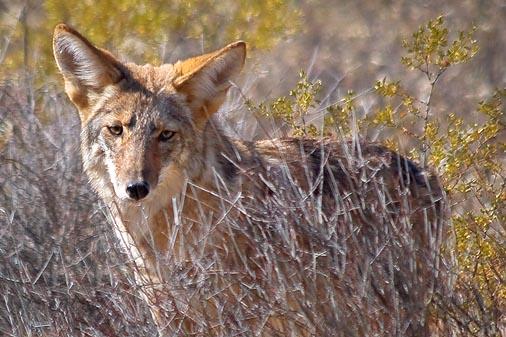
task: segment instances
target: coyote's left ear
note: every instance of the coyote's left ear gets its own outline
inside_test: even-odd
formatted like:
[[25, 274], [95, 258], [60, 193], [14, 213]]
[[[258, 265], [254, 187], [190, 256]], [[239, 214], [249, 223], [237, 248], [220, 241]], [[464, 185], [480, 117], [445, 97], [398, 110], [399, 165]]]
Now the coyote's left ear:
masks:
[[207, 119], [212, 113], [216, 112], [225, 99], [227, 91], [230, 86], [230, 79], [235, 75], [239, 73], [244, 64], [246, 53], [246, 45], [243, 41], [238, 41], [227, 46], [217, 51], [178, 62], [175, 65], [177, 75], [173, 83], [176, 90], [186, 95], [186, 98], [191, 108], [196, 115], [196, 120]]

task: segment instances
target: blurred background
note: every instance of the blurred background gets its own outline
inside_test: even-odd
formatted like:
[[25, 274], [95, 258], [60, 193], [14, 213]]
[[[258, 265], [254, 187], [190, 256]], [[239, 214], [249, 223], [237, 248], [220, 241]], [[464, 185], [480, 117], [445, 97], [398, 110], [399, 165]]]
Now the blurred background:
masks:
[[[475, 26], [479, 52], [471, 61], [451, 68], [441, 80], [433, 98], [433, 114], [445, 116], [452, 112], [471, 124], [483, 118], [476, 114], [477, 103], [492, 95], [495, 89], [504, 88], [506, 80], [506, 2], [502, 0], [403, 0], [353, 1], [225, 0], [217, 2], [208, 0], [168, 1], [108, 0], [98, 1], [48, 0], [44, 1], [0, 0], [0, 336], [129, 336], [150, 335], [154, 333], [146, 307], [136, 294], [133, 278], [106, 221], [107, 212], [90, 189], [82, 173], [78, 143], [79, 121], [74, 109], [68, 102], [52, 56], [52, 30], [57, 23], [64, 22], [74, 27], [98, 46], [108, 49], [125, 61], [162, 64], [216, 49], [240, 38], [248, 42], [248, 58], [245, 70], [221, 115], [231, 132], [242, 138], [253, 139], [278, 135], [273, 129], [265, 133], [258, 116], [250, 116], [244, 105], [245, 98], [257, 103], [266, 102], [286, 93], [296, 85], [302, 69], [310, 80], [322, 80], [319, 102], [324, 105], [339, 101], [351, 90], [358, 94], [371, 91], [377, 79], [401, 80], [407, 90], [422, 97], [428, 92], [427, 80], [418, 72], [410, 72], [399, 62], [403, 55], [402, 40], [408, 38], [419, 26], [440, 15], [455, 32]], [[480, 286], [471, 299], [462, 296], [456, 299], [459, 305], [476, 306], [476, 310], [465, 312], [458, 323], [467, 335], [490, 336], [504, 334], [506, 290], [504, 284], [491, 293], [497, 300], [480, 305]], [[376, 109], [377, 99], [365, 97], [356, 104], [364, 114]], [[504, 282], [504, 260], [494, 258], [498, 269], [489, 276], [500, 283]], [[504, 248], [504, 222], [497, 246]], [[504, 132], [499, 135], [499, 141], [504, 142]], [[496, 252], [497, 256], [505, 256], [504, 251]]]
[[[411, 35], [418, 26], [439, 15], [443, 15], [448, 25], [456, 30], [465, 30], [475, 25], [478, 29], [475, 37], [479, 42], [480, 52], [470, 64], [453, 69], [439, 92], [454, 110], [465, 109], [465, 98], [455, 89], [461, 87], [475, 97], [484, 96], [505, 83], [504, 63], [506, 16], [506, 3], [502, 0], [433, 1], [427, 0], [404, 1], [400, 0], [366, 1], [255, 1], [251, 0], [214, 2], [207, 0], [177, 1], [56, 1], [1, 1], [0, 48], [1, 78], [15, 80], [28, 78], [34, 85], [34, 89], [55, 80], [56, 69], [52, 56], [51, 36], [54, 26], [61, 22], [70, 24], [96, 44], [111, 51], [126, 61], [157, 64], [175, 61], [198, 53], [210, 51], [238, 39], [248, 41], [249, 59], [245, 73], [257, 82], [254, 94], [259, 98], [284, 93], [293, 86], [300, 68], [306, 70], [310, 77], [322, 79], [330, 91], [336, 84], [342, 89], [359, 91], [369, 87], [374, 79], [386, 77], [396, 78], [405, 70], [399, 65], [402, 52], [401, 41]], [[417, 84], [417, 73], [407, 79], [410, 84]]]

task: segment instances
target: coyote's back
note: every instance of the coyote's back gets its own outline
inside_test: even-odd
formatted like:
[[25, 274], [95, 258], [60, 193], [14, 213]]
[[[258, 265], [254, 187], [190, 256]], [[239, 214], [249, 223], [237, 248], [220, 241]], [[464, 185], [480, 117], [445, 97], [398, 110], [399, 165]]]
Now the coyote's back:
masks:
[[237, 42], [217, 51], [172, 64], [159, 66], [124, 64], [109, 53], [95, 47], [78, 33], [63, 24], [55, 29], [54, 44], [55, 58], [65, 80], [66, 92], [79, 111], [82, 123], [82, 151], [84, 166], [93, 187], [109, 206], [118, 238], [135, 262], [135, 273], [161, 333], [167, 335], [227, 336], [231, 335], [290, 336], [419, 336], [429, 335], [427, 309], [434, 291], [440, 291], [445, 280], [440, 249], [446, 233], [446, 206], [443, 191], [436, 177], [402, 156], [380, 145], [357, 141], [340, 142], [330, 139], [291, 138], [246, 142], [227, 138], [212, 117], [224, 100], [232, 76], [240, 71], [245, 59], [245, 43]]

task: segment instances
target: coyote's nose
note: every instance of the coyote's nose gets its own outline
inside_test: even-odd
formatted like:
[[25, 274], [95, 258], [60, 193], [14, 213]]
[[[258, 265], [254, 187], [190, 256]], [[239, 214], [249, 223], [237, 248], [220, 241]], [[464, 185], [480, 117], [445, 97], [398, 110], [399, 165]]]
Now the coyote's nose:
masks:
[[139, 182], [135, 182], [129, 183], [126, 189], [126, 191], [129, 197], [133, 199], [138, 200], [143, 199], [149, 192], [149, 184], [145, 181], [141, 181]]

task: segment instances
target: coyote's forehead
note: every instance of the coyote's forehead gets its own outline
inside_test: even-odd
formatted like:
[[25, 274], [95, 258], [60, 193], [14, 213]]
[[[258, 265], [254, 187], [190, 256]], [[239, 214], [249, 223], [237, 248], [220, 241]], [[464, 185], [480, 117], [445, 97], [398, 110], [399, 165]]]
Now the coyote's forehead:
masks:
[[100, 118], [110, 122], [115, 120], [128, 127], [132, 128], [137, 127], [152, 129], [171, 127], [176, 128], [182, 124], [187, 125], [191, 122], [191, 113], [184, 103], [184, 97], [175, 91], [172, 85], [174, 74], [172, 65], [157, 67], [150, 65], [139, 66], [134, 64], [127, 65], [128, 76], [116, 85], [112, 85], [104, 90], [99, 96], [91, 114], [90, 118]]
[[[154, 66], [150, 64], [140, 65], [129, 63], [124, 66], [128, 71], [128, 75], [137, 85], [141, 85], [144, 89], [155, 93], [161, 91], [165, 91], [174, 92], [174, 88], [172, 86], [172, 82], [176, 76], [175, 67], [171, 64], [166, 64], [159, 66]], [[131, 89], [137, 89], [136, 87]]]

